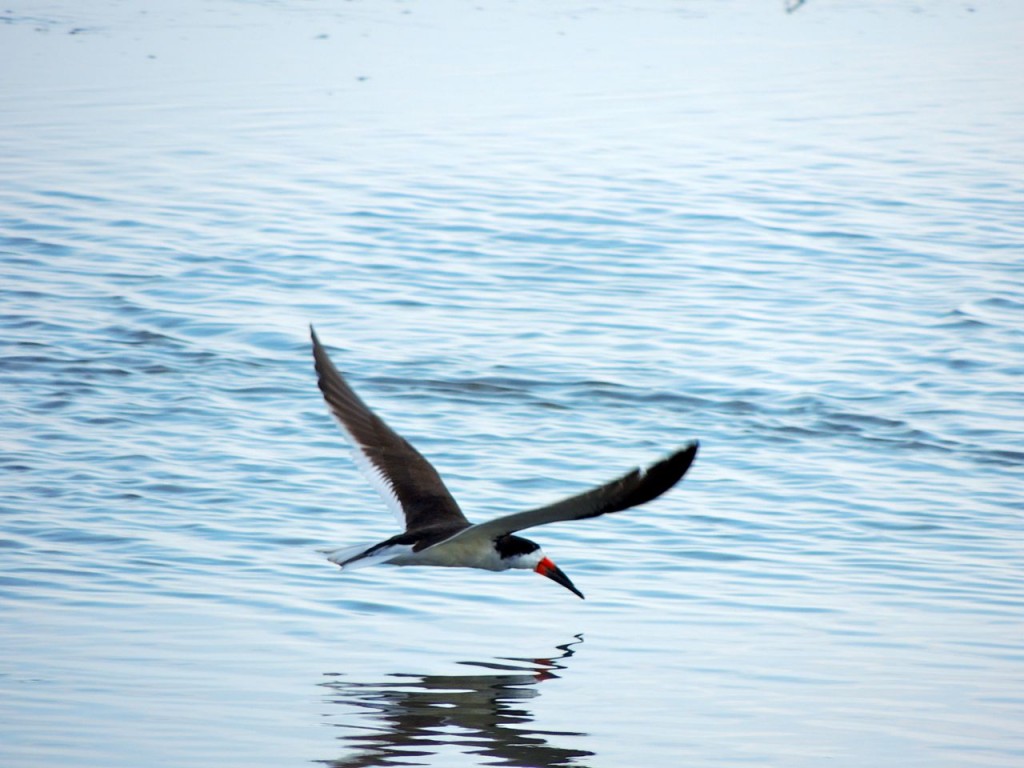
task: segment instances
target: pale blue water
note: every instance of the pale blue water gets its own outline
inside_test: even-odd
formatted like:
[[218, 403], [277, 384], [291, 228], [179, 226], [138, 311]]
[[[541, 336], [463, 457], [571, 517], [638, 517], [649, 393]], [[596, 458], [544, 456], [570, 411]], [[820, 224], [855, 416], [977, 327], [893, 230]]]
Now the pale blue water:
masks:
[[[1024, 86], [1024, 12], [1017, 2], [810, 3], [787, 15], [783, 3], [643, 2], [611, 9], [581, 3], [216, 2], [173, 5], [34, 3], [4, 11], [0, 25], [0, 631], [0, 766], [593, 766], [1018, 766], [1024, 763]], [[483, 519], [582, 490], [698, 437], [703, 449], [685, 483], [660, 500], [620, 515], [532, 532], [588, 597], [585, 602], [533, 574], [384, 568], [341, 574], [314, 551], [391, 535], [392, 517], [355, 469], [316, 389], [306, 329], [311, 321], [364, 398], [435, 462], [471, 518]]]

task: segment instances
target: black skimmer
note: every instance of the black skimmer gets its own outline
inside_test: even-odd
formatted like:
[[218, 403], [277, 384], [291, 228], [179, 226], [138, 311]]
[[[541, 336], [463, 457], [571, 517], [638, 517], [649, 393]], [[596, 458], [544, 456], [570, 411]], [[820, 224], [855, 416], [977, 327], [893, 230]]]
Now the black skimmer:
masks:
[[311, 325], [311, 337], [319, 387], [326, 402], [354, 448], [355, 460], [404, 526], [406, 531], [374, 545], [323, 550], [330, 560], [344, 569], [379, 563], [426, 566], [471, 567], [489, 570], [530, 569], [551, 579], [581, 597], [585, 597], [534, 541], [514, 535], [518, 531], [550, 523], [589, 518], [620, 511], [651, 501], [673, 487], [685, 474], [699, 450], [696, 441], [645, 469], [638, 468], [606, 484], [549, 505], [509, 515], [476, 525], [468, 521], [433, 466], [408, 442], [395, 432], [354, 393], [334, 366]]

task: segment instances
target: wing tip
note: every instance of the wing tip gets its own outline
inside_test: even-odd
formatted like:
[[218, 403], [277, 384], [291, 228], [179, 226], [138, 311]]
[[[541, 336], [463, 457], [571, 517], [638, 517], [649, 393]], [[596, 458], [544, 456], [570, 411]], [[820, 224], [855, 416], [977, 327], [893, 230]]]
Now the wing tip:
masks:
[[696, 439], [685, 446], [659, 461], [643, 469], [636, 470], [640, 476], [639, 486], [632, 493], [627, 507], [639, 505], [655, 499], [679, 483], [687, 472], [695, 459], [699, 448], [699, 443]]
[[682, 448], [672, 454], [657, 465], [656, 466], [666, 465], [672, 467], [673, 474], [678, 473], [676, 483], [687, 472], [695, 459], [699, 449], [699, 440], [692, 440]]
[[700, 444], [698, 440], [693, 440], [673, 455], [673, 459], [677, 459], [681, 461], [685, 460], [687, 470], [697, 456]]

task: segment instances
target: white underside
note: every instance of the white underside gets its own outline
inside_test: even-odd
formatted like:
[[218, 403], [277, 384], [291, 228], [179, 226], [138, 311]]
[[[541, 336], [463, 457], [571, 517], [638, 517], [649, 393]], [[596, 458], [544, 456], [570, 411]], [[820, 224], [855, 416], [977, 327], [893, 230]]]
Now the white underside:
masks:
[[[342, 419], [329, 409], [333, 418], [340, 427], [350, 446], [354, 463], [381, 497], [392, 512], [400, 526], [404, 527], [406, 523], [405, 514], [391, 481], [378, 467], [373, 464], [364, 452], [364, 448]], [[356, 551], [353, 556], [360, 552]]]

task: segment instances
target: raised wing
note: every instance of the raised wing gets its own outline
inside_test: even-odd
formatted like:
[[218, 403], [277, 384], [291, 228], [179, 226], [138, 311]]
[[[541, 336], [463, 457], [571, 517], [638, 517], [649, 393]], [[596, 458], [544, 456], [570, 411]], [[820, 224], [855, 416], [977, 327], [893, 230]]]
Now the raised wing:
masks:
[[505, 516], [467, 528], [437, 545], [446, 546], [454, 541], [469, 538], [494, 538], [550, 523], [589, 518], [620, 511], [646, 503], [661, 495], [679, 482], [693, 462], [698, 450], [698, 443], [694, 441], [682, 449], [646, 469], [638, 468], [615, 480], [593, 489], [547, 506]]
[[327, 404], [354, 449], [354, 460], [408, 531], [424, 527], [468, 522], [433, 466], [409, 443], [394, 431], [364, 403], [348, 385], [335, 367], [311, 326], [313, 352], [319, 387]]

